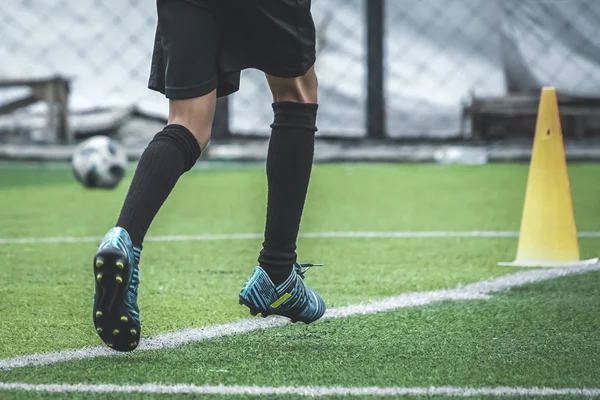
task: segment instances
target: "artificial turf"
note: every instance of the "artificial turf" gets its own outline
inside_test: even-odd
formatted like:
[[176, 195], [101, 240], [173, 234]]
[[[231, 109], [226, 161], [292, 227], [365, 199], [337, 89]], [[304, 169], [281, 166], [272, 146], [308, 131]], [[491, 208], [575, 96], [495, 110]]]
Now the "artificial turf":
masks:
[[245, 334], [219, 338], [175, 349], [140, 352], [122, 357], [75, 361], [39, 367], [27, 367], [0, 373], [0, 380], [36, 383], [142, 384], [146, 383], [281, 386], [342, 386], [419, 387], [442, 386], [479, 387], [541, 387], [564, 388], [600, 387], [600, 340], [600, 271], [525, 286], [494, 295], [488, 300], [455, 301], [370, 315], [322, 321], [313, 325], [293, 325]]
[[[339, 320], [326, 320], [310, 326], [298, 325], [214, 340], [174, 350], [141, 353], [121, 358], [90, 360], [0, 373], [0, 380], [26, 380], [32, 382], [174, 382], [281, 385], [425, 386], [429, 385], [598, 386], [599, 356], [598, 272], [539, 284], [495, 296], [491, 301], [458, 302]], [[527, 165], [508, 164], [479, 167], [420, 165], [343, 164], [315, 166], [301, 232], [518, 230], [527, 176]], [[516, 250], [517, 238], [326, 239], [304, 238], [299, 241], [300, 260], [326, 263], [326, 267], [308, 272], [307, 283], [322, 294], [330, 308], [408, 292], [447, 288], [516, 271], [512, 268], [495, 266], [498, 261], [512, 261]], [[0, 358], [100, 344], [91, 323], [93, 284], [90, 262], [97, 243], [91, 241], [80, 243], [0, 243]], [[186, 328], [227, 322], [247, 317], [247, 312], [237, 304], [237, 293], [256, 262], [260, 239], [203, 241], [147, 242], [142, 256], [140, 298], [144, 336]], [[102, 236], [114, 223], [128, 185], [127, 179], [114, 191], [85, 190], [74, 181], [69, 170], [62, 168], [0, 166], [0, 239]], [[149, 231], [153, 236], [249, 233], [261, 233], [264, 223], [266, 190], [263, 166], [197, 169], [184, 176]], [[569, 168], [578, 231], [600, 231], [600, 191], [596, 186], [600, 166], [580, 163]], [[582, 258], [597, 256], [600, 245], [599, 238], [580, 239]], [[208, 370], [217, 364], [232, 369], [228, 374], [211, 375]], [[131, 377], [124, 370], [142, 364], [144, 371]], [[283, 343], [275, 353], [267, 351], [269, 343]], [[60, 394], [68, 399], [80, 396]], [[52, 398], [50, 394], [30, 395]]]

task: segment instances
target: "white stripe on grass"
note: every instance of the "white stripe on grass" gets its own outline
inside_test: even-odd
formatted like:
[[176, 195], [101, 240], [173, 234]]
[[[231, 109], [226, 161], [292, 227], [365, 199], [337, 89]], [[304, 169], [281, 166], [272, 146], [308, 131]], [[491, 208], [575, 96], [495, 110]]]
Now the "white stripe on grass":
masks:
[[[442, 301], [481, 299], [486, 299], [490, 293], [508, 290], [515, 287], [565, 276], [600, 270], [600, 263], [581, 266], [531, 270], [514, 273], [450, 289], [408, 293], [362, 304], [353, 305], [329, 309], [323, 318], [338, 318], [375, 313], [403, 308], [422, 306]], [[282, 326], [290, 323], [286, 318], [271, 317], [266, 319], [252, 318], [230, 323], [199, 328], [189, 329], [164, 334], [143, 340], [136, 352], [172, 348], [209, 339]], [[0, 370], [8, 370], [21, 367], [45, 365], [80, 359], [89, 359], [104, 356], [117, 356], [123, 354], [104, 347], [97, 346], [72, 350], [68, 350], [43, 354], [35, 354], [4, 359], [0, 359]]]
[[315, 397], [326, 396], [434, 396], [457, 397], [492, 396], [580, 396], [593, 397], [600, 396], [600, 389], [592, 388], [500, 387], [455, 387], [451, 386], [429, 387], [333, 387], [301, 386], [295, 387], [229, 386], [222, 385], [214, 386], [205, 385], [201, 386], [186, 384], [167, 385], [155, 384], [131, 385], [96, 384], [46, 384], [4, 383], [0, 382], [0, 391], [16, 390], [21, 391], [63, 393], [71, 392], [82, 393], [134, 393], [157, 394], [191, 394], [214, 395], [252, 395], [256, 396], [275, 395], [294, 395]]
[[[426, 231], [356, 232], [345, 232], [319, 232], [299, 234], [303, 238], [347, 238], [370, 239], [401, 238], [411, 239], [416, 238], [509, 238], [518, 237], [519, 233], [514, 231]], [[165, 242], [198, 241], [243, 240], [259, 240], [263, 239], [263, 234], [257, 233], [235, 233], [233, 234], [178, 235], [166, 236], [150, 236], [145, 239], [146, 242]], [[83, 236], [81, 237], [40, 237], [0, 238], [0, 245], [5, 244], [32, 244], [55, 243], [75, 243], [98, 242], [103, 238], [92, 236]], [[578, 237], [589, 237], [600, 238], [600, 232], [579, 232]]]

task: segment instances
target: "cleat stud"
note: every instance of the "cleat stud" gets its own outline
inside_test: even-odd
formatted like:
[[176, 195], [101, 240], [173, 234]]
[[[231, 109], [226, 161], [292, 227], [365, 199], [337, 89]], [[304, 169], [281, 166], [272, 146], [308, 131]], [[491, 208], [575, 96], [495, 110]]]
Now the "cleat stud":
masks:
[[95, 265], [97, 268], [101, 268], [103, 265], [103, 261], [99, 259], [98, 261], [97, 259]]
[[103, 275], [104, 274], [100, 273], [96, 275], [96, 279], [97, 281], [101, 281], [103, 276]]
[[121, 316], [120, 321], [126, 323], [128, 322], [128, 317], [126, 316]]
[[122, 283], [123, 281], [121, 276], [120, 275], [116, 275], [115, 279], [117, 283]]
[[132, 329], [131, 328], [130, 333], [132, 336], [136, 336], [137, 335], [137, 331], [136, 329]]
[[103, 314], [101, 311], [97, 311], [95, 315], [97, 319], [98, 318], [101, 317]]
[[100, 327], [99, 326], [96, 330], [98, 334], [101, 334], [103, 332], [103, 328]]
[[122, 270], [123, 268], [124, 270], [124, 265], [123, 263], [119, 261], [120, 262], [116, 262], [116, 267]]
[[107, 346], [112, 348], [113, 346], [113, 344], [111, 343], [106, 343]]
[[138, 344], [138, 342], [136, 341], [132, 342], [130, 344], [131, 347], [136, 347]]
[[113, 330], [113, 336], [115, 336], [119, 335], [120, 331], [117, 329]]

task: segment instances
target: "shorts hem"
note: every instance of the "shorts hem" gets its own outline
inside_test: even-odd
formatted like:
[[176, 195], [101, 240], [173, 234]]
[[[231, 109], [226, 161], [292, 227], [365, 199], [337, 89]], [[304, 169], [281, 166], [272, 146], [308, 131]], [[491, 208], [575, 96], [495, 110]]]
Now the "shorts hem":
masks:
[[293, 68], [283, 69], [276, 67], [272, 68], [258, 67], [260, 66], [254, 67], [265, 73], [275, 77], [282, 78], [296, 78], [304, 75], [315, 65], [316, 61], [316, 55], [304, 62], [301, 67]]
[[186, 87], [167, 87], [160, 85], [153, 81], [149, 81], [148, 88], [161, 93], [170, 99], [186, 99], [202, 97], [217, 89], [218, 85], [218, 81], [215, 79], [201, 84]]

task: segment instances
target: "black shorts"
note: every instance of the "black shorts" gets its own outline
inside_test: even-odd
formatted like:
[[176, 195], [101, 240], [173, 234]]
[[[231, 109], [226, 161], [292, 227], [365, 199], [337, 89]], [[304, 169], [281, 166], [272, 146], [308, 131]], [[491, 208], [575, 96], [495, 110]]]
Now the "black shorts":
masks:
[[241, 70], [248, 68], [255, 68], [275, 77], [290, 78], [304, 75], [315, 62], [315, 27], [311, 12], [311, 0], [157, 0], [158, 20], [149, 84], [149, 88], [160, 92], [173, 99], [183, 99], [203, 96], [217, 89], [217, 96], [225, 96], [239, 90]]

